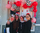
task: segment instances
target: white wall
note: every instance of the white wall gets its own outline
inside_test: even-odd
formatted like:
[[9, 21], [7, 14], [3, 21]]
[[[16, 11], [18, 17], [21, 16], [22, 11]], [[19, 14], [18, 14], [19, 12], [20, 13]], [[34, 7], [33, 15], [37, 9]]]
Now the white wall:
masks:
[[1, 33], [2, 33], [2, 25], [5, 25], [6, 24], [7, 16], [7, 7], [6, 9], [7, 0], [0, 0], [0, 17], [1, 23], [0, 21], [1, 28], [0, 26]]
[[0, 0], [0, 24], [1, 24], [2, 12], [2, 0]]
[[1, 21], [2, 24], [0, 25], [5, 25], [7, 18], [7, 7], [6, 9], [7, 0], [2, 0], [2, 10], [1, 8], [2, 12], [2, 23]]

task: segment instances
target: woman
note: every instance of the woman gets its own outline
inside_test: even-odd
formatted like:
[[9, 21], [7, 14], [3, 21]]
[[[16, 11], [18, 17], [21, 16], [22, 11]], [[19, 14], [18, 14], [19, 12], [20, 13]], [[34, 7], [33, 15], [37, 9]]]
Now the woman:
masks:
[[22, 16], [20, 17], [19, 28], [19, 33], [25, 33], [24, 30], [25, 25], [24, 22], [24, 17]]
[[31, 31], [31, 24], [32, 26], [31, 20], [31, 18], [30, 14], [26, 14], [27, 23], [26, 21], [25, 24], [25, 33], [31, 33], [30, 29]]
[[15, 16], [15, 21], [17, 25], [17, 27], [15, 28], [17, 28], [16, 32], [18, 32], [19, 23], [20, 22], [19, 17], [19, 16], [17, 13]]
[[12, 20], [10, 24], [10, 33], [18, 33], [16, 31], [16, 27], [15, 16], [13, 15], [14, 16], [10, 19]]
[[10, 21], [9, 20], [10, 20], [9, 18], [7, 22], [6, 25], [6, 29], [5, 27], [6, 31], [5, 33], [7, 33], [7, 31], [10, 27]]

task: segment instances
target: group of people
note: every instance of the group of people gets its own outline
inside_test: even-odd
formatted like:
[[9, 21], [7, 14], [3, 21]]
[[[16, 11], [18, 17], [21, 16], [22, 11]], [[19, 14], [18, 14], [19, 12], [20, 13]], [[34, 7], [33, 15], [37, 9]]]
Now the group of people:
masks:
[[30, 14], [26, 14], [26, 17], [27, 21], [24, 21], [24, 16], [21, 15], [20, 18], [18, 14], [14, 14], [16, 15], [11, 15], [10, 19], [7, 21], [6, 25], [6, 33], [7, 33], [8, 29], [7, 31], [7, 28], [9, 28], [9, 32], [12, 33], [31, 33], [31, 27], [32, 25], [31, 18]]

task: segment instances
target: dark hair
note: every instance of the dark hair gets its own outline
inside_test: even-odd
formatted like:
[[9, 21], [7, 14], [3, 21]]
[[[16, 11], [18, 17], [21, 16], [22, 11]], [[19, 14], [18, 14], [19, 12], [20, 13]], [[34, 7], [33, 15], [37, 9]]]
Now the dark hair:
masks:
[[31, 14], [25, 14], [30, 16], [30, 20], [32, 20], [31, 16], [29, 15]]
[[21, 17], [24, 19], [24, 17], [22, 15]]
[[[16, 14], [15, 16], [15, 21], [16, 19]], [[19, 16], [17, 15], [18, 16], [18, 20], [19, 20]]]

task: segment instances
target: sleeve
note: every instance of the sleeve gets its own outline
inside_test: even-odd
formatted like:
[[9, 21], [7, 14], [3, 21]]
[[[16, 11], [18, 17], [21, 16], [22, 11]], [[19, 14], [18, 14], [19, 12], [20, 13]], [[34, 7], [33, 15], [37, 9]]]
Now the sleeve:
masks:
[[6, 24], [6, 27], [10, 27], [10, 23], [9, 25], [7, 24]]
[[24, 32], [27, 33], [27, 22], [25, 22]]
[[6, 28], [4, 29], [6, 29], [6, 33], [10, 33], [10, 25], [6, 24]]
[[9, 32], [10, 28], [8, 26], [6, 29], [6, 33], [10, 33], [10, 30]]
[[31, 23], [31, 28], [32, 26], [32, 21]]
[[10, 25], [10, 33], [12, 33], [12, 28], [13, 30], [12, 26], [12, 22]]
[[30, 20], [29, 23], [27, 24], [27, 28], [30, 32], [32, 24]]

